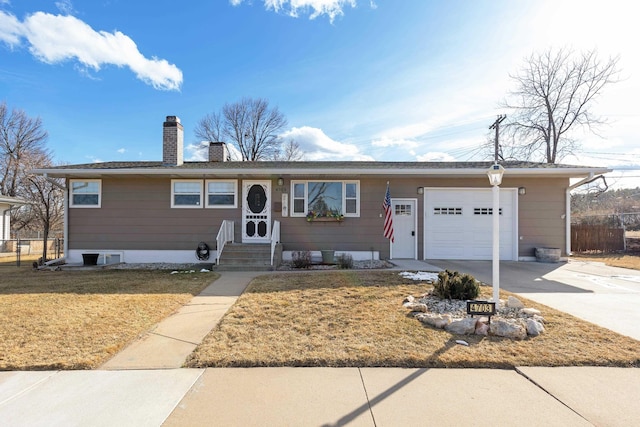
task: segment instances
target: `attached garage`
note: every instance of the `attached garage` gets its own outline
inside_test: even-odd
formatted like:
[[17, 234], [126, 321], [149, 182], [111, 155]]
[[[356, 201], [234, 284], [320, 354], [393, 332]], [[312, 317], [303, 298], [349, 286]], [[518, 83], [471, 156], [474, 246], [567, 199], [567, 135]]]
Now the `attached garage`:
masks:
[[[488, 188], [428, 188], [424, 188], [424, 249], [425, 259], [492, 260], [492, 213], [492, 190]], [[500, 260], [518, 260], [518, 219], [517, 188], [500, 188]]]

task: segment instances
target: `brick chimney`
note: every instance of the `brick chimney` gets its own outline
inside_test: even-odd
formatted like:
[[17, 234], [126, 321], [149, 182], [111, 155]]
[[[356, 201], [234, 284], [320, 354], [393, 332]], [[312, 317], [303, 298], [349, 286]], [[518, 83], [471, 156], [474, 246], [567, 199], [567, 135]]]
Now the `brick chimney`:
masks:
[[228, 148], [224, 142], [209, 142], [209, 153], [208, 158], [209, 162], [224, 162], [228, 160], [229, 154]]
[[176, 116], [167, 116], [166, 120], [163, 124], [163, 164], [167, 166], [180, 166], [183, 164], [184, 136], [184, 130], [179, 118]]

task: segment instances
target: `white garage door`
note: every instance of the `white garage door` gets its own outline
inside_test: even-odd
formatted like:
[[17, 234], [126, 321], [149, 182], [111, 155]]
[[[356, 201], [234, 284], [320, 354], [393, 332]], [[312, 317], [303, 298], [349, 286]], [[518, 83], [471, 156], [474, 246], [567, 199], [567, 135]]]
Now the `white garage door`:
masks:
[[[492, 189], [434, 188], [425, 188], [424, 208], [425, 216], [424, 242], [426, 259], [443, 259], [488, 260], [492, 259]], [[517, 260], [517, 189], [500, 189], [500, 260]]]

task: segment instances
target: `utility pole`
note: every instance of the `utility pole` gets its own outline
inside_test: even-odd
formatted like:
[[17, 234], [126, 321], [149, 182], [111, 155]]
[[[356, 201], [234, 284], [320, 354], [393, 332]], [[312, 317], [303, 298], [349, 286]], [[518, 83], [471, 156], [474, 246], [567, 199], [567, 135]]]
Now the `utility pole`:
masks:
[[495, 129], [496, 135], [495, 134], [494, 155], [494, 159], [495, 163], [498, 163], [499, 157], [499, 126], [502, 121], [506, 118], [506, 115], [498, 115], [497, 119], [496, 120], [489, 128], [490, 129]]

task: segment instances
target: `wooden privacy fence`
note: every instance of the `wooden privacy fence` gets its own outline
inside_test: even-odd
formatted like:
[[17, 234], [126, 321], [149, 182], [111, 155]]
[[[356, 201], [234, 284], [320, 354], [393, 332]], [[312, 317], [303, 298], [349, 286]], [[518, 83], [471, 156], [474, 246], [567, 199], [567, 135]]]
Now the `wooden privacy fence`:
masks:
[[624, 228], [598, 224], [572, 224], [571, 229], [571, 250], [574, 252], [580, 252], [595, 251], [604, 252], [623, 251], [625, 248], [625, 237]]

